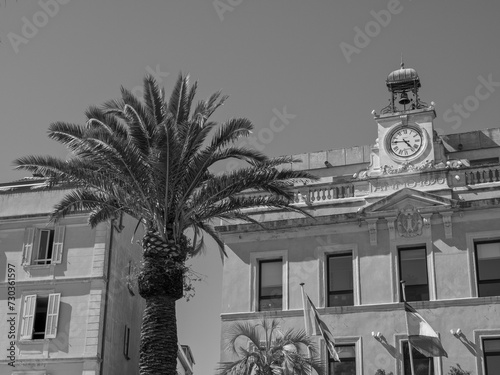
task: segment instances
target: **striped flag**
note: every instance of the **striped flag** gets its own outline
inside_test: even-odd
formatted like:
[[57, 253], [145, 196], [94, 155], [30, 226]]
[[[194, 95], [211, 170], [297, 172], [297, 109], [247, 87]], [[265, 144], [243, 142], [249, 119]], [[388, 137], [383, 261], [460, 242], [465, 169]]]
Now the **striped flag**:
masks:
[[321, 335], [325, 341], [326, 345], [331, 356], [335, 361], [340, 362], [339, 357], [334, 345], [335, 341], [333, 335], [327, 326], [324, 322], [320, 317], [314, 305], [303, 289], [302, 288], [303, 293], [304, 313], [306, 335]]
[[448, 357], [446, 352], [443, 347], [436, 332], [432, 328], [422, 317], [416, 310], [411, 307], [408, 303], [404, 302], [407, 323], [408, 337], [409, 341], [414, 348], [427, 357], [438, 357], [443, 356]]

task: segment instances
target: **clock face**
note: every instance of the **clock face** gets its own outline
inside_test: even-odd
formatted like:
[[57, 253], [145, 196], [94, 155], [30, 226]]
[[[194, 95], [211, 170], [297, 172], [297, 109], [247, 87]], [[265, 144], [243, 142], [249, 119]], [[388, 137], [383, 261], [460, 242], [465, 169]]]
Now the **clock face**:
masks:
[[404, 127], [400, 128], [393, 133], [390, 138], [390, 148], [393, 153], [398, 156], [404, 158], [408, 158], [413, 156], [418, 153], [422, 146], [423, 141], [421, 133], [415, 129], [410, 127]]

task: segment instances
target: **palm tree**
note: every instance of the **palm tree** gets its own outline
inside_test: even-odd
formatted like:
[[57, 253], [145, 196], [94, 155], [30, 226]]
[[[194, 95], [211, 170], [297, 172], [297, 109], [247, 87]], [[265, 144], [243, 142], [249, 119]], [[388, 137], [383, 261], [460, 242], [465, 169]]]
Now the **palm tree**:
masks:
[[[136, 219], [145, 231], [142, 239], [143, 263], [138, 278], [139, 293], [145, 300], [141, 332], [140, 359], [140, 374], [176, 374], [177, 338], [175, 301], [183, 296], [185, 286], [186, 260], [200, 252], [203, 244], [203, 232], [216, 239], [221, 253], [225, 254], [223, 244], [210, 222], [215, 219], [255, 221], [244, 212], [246, 208], [264, 206], [303, 212], [288, 205], [292, 198], [288, 188], [298, 181], [306, 181], [314, 177], [305, 172], [276, 168], [282, 164], [297, 161], [287, 157], [270, 158], [252, 149], [235, 146], [235, 141], [250, 134], [253, 127], [249, 120], [241, 118], [231, 119], [221, 124], [210, 120], [211, 114], [228, 99], [218, 91], [205, 100], [193, 105], [197, 84], [190, 85], [188, 76], [180, 74], [169, 99], [165, 99], [164, 93], [152, 77], [145, 77], [143, 99], [136, 98], [129, 90], [122, 88], [120, 99], [106, 102], [101, 107], [91, 106], [86, 112], [87, 122], [83, 125], [57, 122], [50, 125], [48, 136], [69, 148], [72, 156], [66, 160], [48, 156], [25, 156], [14, 161], [17, 169], [23, 169], [47, 178], [47, 185], [69, 184], [74, 187], [55, 207], [51, 217], [53, 221], [72, 213], [84, 211], [89, 212], [89, 223], [92, 227], [115, 218], [118, 213], [125, 213]], [[246, 161], [245, 167], [219, 175], [213, 173], [211, 166], [230, 157]], [[186, 230], [191, 230], [194, 235], [188, 240]]]
[[[247, 322], [236, 322], [230, 328], [226, 337], [227, 343], [227, 350], [240, 358], [233, 362], [220, 362], [216, 375], [305, 375], [314, 374], [313, 370], [319, 375], [323, 375], [323, 369], [315, 346], [303, 330], [296, 330], [292, 329], [282, 332], [276, 319], [269, 320], [263, 319], [260, 323], [253, 325]], [[311, 357], [304, 354], [305, 348], [309, 350]]]

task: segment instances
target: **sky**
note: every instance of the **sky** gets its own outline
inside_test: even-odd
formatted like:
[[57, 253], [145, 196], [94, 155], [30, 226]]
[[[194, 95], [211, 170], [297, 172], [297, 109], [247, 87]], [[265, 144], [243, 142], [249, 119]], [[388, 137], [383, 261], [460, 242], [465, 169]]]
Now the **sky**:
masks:
[[[348, 0], [326, 1], [275, 0], [263, 1], [237, 0], [56, 0], [2, 0], [0, 7], [0, 119], [4, 133], [0, 138], [0, 183], [23, 178], [26, 172], [12, 171], [12, 160], [28, 154], [67, 157], [67, 151], [45, 135], [49, 124], [56, 121], [83, 123], [85, 108], [118, 97], [122, 85], [140, 94], [143, 75], [154, 74], [169, 93], [179, 72], [187, 73], [199, 84], [198, 99], [220, 90], [231, 97], [213, 117], [219, 122], [234, 117], [247, 117], [255, 126], [253, 147], [273, 156], [375, 144], [377, 127], [371, 113], [387, 106], [389, 97], [384, 81], [390, 72], [399, 68], [402, 53], [406, 67], [416, 68], [421, 80], [421, 100], [435, 103], [437, 115], [435, 127], [441, 135], [499, 127], [497, 115], [500, 99], [499, 2], [494, 0], [475, 1], [455, 0]], [[206, 254], [193, 262], [193, 269], [205, 277], [196, 286], [196, 295], [188, 302], [178, 301], [178, 325], [180, 342], [191, 346], [196, 361], [195, 374], [210, 374], [219, 358], [222, 265], [216, 249], [209, 244]]]

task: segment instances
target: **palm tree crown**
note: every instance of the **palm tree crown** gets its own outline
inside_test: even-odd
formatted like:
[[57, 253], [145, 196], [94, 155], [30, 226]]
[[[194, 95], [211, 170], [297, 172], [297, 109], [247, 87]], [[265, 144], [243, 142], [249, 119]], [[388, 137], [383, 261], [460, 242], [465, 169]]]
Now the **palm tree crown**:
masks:
[[[314, 370], [318, 375], [323, 375], [323, 369], [315, 346], [303, 330], [288, 329], [284, 332], [280, 329], [278, 320], [274, 320], [263, 319], [260, 323], [253, 325], [247, 322], [235, 322], [228, 331], [226, 337], [228, 351], [236, 355], [240, 358], [233, 362], [224, 362], [219, 364], [217, 375], [305, 375], [314, 374]], [[310, 356], [304, 353], [309, 349]]]
[[[231, 119], [221, 124], [210, 120], [211, 114], [228, 99], [219, 92], [194, 104], [197, 84], [190, 85], [188, 76], [180, 74], [168, 101], [153, 78], [148, 76], [144, 80], [144, 95], [142, 99], [137, 98], [128, 90], [122, 88], [120, 99], [106, 102], [101, 107], [91, 106], [86, 112], [87, 122], [82, 125], [57, 122], [50, 125], [48, 136], [69, 148], [72, 154], [68, 161], [49, 156], [25, 156], [14, 161], [16, 167], [46, 177], [48, 186], [69, 184], [75, 187], [55, 206], [51, 219], [56, 220], [69, 214], [82, 211], [89, 212], [89, 223], [92, 227], [115, 218], [119, 213], [129, 214], [144, 226], [143, 265], [138, 278], [139, 293], [146, 300], [141, 341], [141, 374], [174, 373], [176, 352], [175, 300], [183, 296], [185, 270], [185, 261], [200, 251], [203, 243], [203, 233], [207, 233], [217, 241], [220, 251], [224, 254], [223, 243], [210, 223], [214, 219], [255, 221], [244, 210], [258, 205], [304, 212], [289, 205], [292, 197], [288, 188], [298, 181], [305, 181], [315, 178], [306, 172], [280, 168], [281, 164], [295, 162], [291, 157], [270, 158], [253, 149], [235, 146], [235, 142], [251, 133], [252, 125], [249, 120], [241, 118]], [[244, 160], [247, 166], [224, 174], [213, 174], [214, 164], [231, 158]], [[170, 330], [175, 342], [162, 341], [163, 330]], [[189, 227], [193, 230], [194, 238], [188, 239], [185, 232]], [[265, 194], [247, 194], [251, 191], [265, 192]]]

